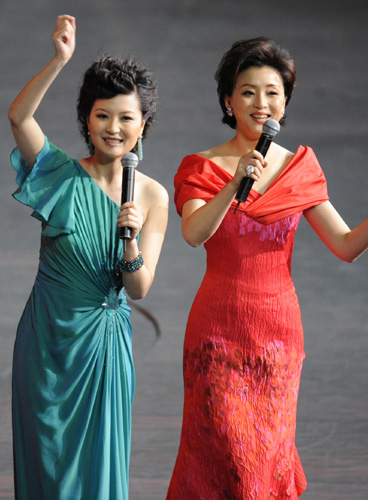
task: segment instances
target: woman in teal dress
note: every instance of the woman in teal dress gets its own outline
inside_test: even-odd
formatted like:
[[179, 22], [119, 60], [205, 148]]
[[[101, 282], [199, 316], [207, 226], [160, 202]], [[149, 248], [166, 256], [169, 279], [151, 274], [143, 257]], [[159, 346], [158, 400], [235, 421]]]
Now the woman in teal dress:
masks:
[[[86, 71], [78, 102], [78, 117], [82, 133], [92, 155], [80, 160], [73, 159], [49, 141], [35, 120], [34, 115], [46, 91], [73, 54], [75, 45], [75, 18], [66, 15], [58, 17], [53, 37], [55, 56], [25, 87], [10, 106], [9, 117], [17, 148], [12, 152], [11, 161], [17, 172], [18, 190], [13, 194], [17, 200], [33, 209], [33, 216], [41, 221], [42, 229], [39, 267], [33, 288], [19, 324], [15, 345], [13, 371], [13, 421], [15, 492], [17, 500], [126, 500], [128, 496], [128, 478], [131, 426], [131, 407], [134, 391], [134, 369], [132, 355], [130, 313], [124, 291], [133, 299], [143, 298], [152, 284], [167, 224], [168, 198], [166, 189], [137, 170], [134, 201], [121, 205], [122, 156], [137, 149], [152, 122], [157, 100], [157, 91], [151, 73], [131, 59], [125, 60], [104, 55]], [[124, 250], [119, 234], [119, 227], [131, 227], [132, 236]]]

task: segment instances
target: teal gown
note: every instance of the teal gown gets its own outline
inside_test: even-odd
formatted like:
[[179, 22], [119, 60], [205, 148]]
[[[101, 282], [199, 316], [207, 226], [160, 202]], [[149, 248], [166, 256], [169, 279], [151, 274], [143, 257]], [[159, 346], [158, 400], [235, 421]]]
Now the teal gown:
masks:
[[123, 254], [117, 226], [118, 207], [78, 163], [46, 140], [34, 168], [30, 171], [16, 148], [12, 153], [11, 162], [17, 173], [18, 190], [13, 195], [17, 200], [33, 209], [33, 216], [42, 221], [42, 230], [39, 267], [33, 288], [18, 326], [14, 352], [13, 371], [13, 425], [15, 488], [16, 500], [128, 500], [128, 476], [131, 436], [131, 410], [135, 381], [132, 353], [130, 313], [115, 264]]

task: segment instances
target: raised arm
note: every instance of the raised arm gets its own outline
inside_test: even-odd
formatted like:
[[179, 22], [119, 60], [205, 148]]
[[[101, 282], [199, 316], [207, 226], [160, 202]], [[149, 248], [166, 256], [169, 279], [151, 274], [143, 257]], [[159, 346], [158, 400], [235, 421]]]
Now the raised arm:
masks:
[[22, 156], [29, 166], [33, 167], [37, 157], [43, 146], [44, 142], [44, 135], [40, 127], [36, 121], [34, 115], [47, 90], [61, 70], [72, 56], [75, 46], [75, 19], [67, 15], [58, 16], [56, 28], [53, 33], [52, 38], [55, 49], [55, 56], [23, 89], [11, 105], [8, 116], [10, 121], [13, 134], [17, 145]]
[[339, 258], [347, 262], [354, 262], [368, 247], [368, 219], [351, 231], [341, 217], [329, 201], [315, 207], [308, 209], [304, 214], [308, 222], [327, 247]]

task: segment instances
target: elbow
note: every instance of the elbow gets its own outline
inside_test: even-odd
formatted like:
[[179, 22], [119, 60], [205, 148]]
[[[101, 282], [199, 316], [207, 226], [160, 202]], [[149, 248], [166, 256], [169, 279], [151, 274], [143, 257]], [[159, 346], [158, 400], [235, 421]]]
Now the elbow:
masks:
[[12, 127], [18, 126], [17, 125], [18, 121], [17, 118], [17, 114], [14, 109], [13, 106], [11, 106], [8, 113], [8, 118], [10, 122]]
[[335, 246], [331, 245], [327, 247], [332, 251], [332, 253], [341, 260], [347, 263], [353, 263], [365, 252], [366, 248], [361, 246], [349, 244], [348, 240], [345, 239], [343, 245]]
[[341, 260], [347, 263], [353, 263], [358, 259], [360, 254], [359, 255], [347, 253], [340, 253], [334, 252], [337, 257]]
[[191, 247], [196, 248], [200, 246], [201, 244], [202, 243], [196, 242], [196, 241], [189, 238], [184, 237], [185, 240]]
[[131, 300], [136, 301], [142, 299], [146, 296], [147, 293], [129, 293], [129, 296]]
[[340, 257], [341, 259], [342, 260], [347, 263], [352, 263], [356, 261], [358, 259], [356, 258], [344, 257]]
[[343, 258], [341, 259], [348, 263], [354, 263], [358, 259], [360, 255], [355, 255], [353, 256], [346, 256]]
[[21, 118], [18, 113], [14, 110], [13, 106], [11, 106], [8, 113], [8, 118], [10, 122], [12, 129], [16, 129], [20, 127], [21, 123]]
[[8, 118], [10, 122], [12, 129], [20, 129], [23, 125], [28, 123], [33, 120], [33, 115], [29, 115], [27, 112], [23, 112], [21, 108], [13, 103], [10, 107], [8, 113]]
[[361, 246], [360, 247], [349, 245], [348, 248], [343, 248], [339, 250], [341, 251], [334, 252], [336, 256], [342, 260], [347, 263], [354, 263], [366, 250], [366, 248]]
[[127, 290], [128, 293], [130, 298], [134, 301], [139, 300], [145, 298], [148, 292], [150, 287], [145, 287], [147, 288], [142, 288], [136, 289], [132, 291]]
[[139, 300], [145, 298], [149, 290], [149, 287], [140, 287], [132, 290], [126, 288], [126, 291], [131, 299], [134, 301]]
[[200, 246], [205, 242], [201, 241], [197, 241], [199, 240], [190, 232], [183, 230], [182, 232], [184, 240], [185, 240], [190, 246], [195, 248]]
[[145, 282], [144, 281], [133, 284], [130, 287], [128, 284], [124, 287], [129, 296], [133, 301], [138, 300], [145, 298], [153, 282], [153, 280], [154, 276], [150, 276], [150, 279]]

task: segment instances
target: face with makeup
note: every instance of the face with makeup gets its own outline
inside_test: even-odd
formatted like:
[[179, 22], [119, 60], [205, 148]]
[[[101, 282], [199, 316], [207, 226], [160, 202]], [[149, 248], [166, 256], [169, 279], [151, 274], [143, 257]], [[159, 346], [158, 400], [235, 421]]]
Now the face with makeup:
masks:
[[145, 123], [142, 116], [139, 99], [135, 92], [130, 94], [121, 94], [109, 99], [98, 99], [95, 101], [88, 119], [88, 129], [91, 141], [94, 147], [95, 154], [103, 156], [110, 159], [120, 158], [126, 153], [133, 149], [137, 142], [138, 138], [142, 135]]
[[286, 102], [283, 80], [277, 70], [268, 66], [252, 66], [240, 73], [237, 78], [232, 95], [225, 97], [225, 107], [232, 108], [237, 125], [237, 132], [252, 140], [256, 140], [262, 132], [262, 128], [265, 121], [271, 118], [278, 121], [282, 118]]

